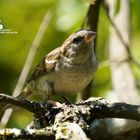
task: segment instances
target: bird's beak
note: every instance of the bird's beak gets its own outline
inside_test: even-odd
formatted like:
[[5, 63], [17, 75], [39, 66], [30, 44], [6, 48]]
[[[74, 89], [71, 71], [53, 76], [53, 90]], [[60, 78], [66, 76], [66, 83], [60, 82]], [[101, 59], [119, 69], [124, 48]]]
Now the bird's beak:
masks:
[[97, 34], [97, 33], [92, 31], [88, 31], [86, 35], [85, 36], [85, 40], [86, 42], [90, 42], [90, 41], [94, 40]]

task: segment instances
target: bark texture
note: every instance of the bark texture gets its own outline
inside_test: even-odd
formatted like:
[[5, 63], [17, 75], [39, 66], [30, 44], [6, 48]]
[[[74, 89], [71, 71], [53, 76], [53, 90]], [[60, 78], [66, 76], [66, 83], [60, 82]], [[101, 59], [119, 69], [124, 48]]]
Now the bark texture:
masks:
[[[41, 138], [46, 139], [57, 139], [55, 140], [64, 139], [71, 140], [75, 139], [82, 140], [88, 140], [89, 138], [94, 139], [106, 139], [111, 138], [112, 140], [116, 138], [123, 137], [128, 131], [124, 133], [118, 135], [115, 133], [110, 133], [113, 127], [112, 127], [111, 123], [106, 123], [105, 119], [108, 118], [122, 118], [134, 120], [138, 123], [140, 119], [140, 106], [136, 105], [134, 105], [118, 102], [114, 103], [110, 102], [109, 101], [99, 97], [97, 98], [90, 98], [87, 100], [78, 102], [74, 104], [66, 105], [62, 106], [61, 108], [59, 107], [55, 107], [50, 103], [35, 102], [26, 100], [18, 100], [15, 98], [4, 94], [0, 94], [0, 103], [7, 103], [7, 102], [22, 108], [26, 109], [34, 114], [35, 117], [32, 123], [29, 124], [26, 129], [22, 130], [16, 129], [4, 129], [0, 130], [0, 139], [17, 139], [21, 138], [28, 139], [33, 139], [33, 138], [37, 139]], [[134, 132], [134, 128], [132, 132], [136, 137], [139, 131], [139, 130], [135, 124], [135, 130]], [[99, 126], [104, 126], [103, 128], [99, 127], [100, 134], [99, 132], [98, 134], [98, 121], [103, 124]], [[102, 131], [107, 124], [108, 126], [108, 130], [104, 131]]]

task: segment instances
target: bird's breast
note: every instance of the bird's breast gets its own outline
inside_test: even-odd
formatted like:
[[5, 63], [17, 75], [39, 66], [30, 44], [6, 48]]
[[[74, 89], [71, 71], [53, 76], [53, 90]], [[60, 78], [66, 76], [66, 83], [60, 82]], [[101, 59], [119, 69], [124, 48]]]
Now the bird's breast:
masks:
[[61, 94], [59, 95], [63, 94], [61, 95], [76, 93], [82, 91], [89, 83], [92, 79], [96, 70], [94, 66], [89, 64], [75, 65], [69, 65], [68, 67], [68, 63], [66, 67], [65, 65], [62, 69], [61, 67], [57, 72], [56, 70], [56, 77], [58, 78], [55, 78], [54, 83], [54, 90], [56, 94]]
[[[59, 63], [55, 66], [55, 70], [49, 74], [47, 74], [40, 78], [37, 82], [38, 91], [42, 92], [42, 90], [45, 94], [49, 94], [48, 92], [51, 91], [50, 93], [53, 91], [56, 95], [61, 95], [65, 96], [70, 94], [77, 93], [81, 91], [87, 86], [94, 76], [94, 74], [96, 71], [98, 64], [97, 66], [97, 61], [95, 56], [91, 59], [85, 63], [79, 64], [73, 64], [64, 62], [60, 63]], [[53, 87], [51, 88], [54, 88], [50, 90], [50, 85], [47, 83], [52, 83]]]

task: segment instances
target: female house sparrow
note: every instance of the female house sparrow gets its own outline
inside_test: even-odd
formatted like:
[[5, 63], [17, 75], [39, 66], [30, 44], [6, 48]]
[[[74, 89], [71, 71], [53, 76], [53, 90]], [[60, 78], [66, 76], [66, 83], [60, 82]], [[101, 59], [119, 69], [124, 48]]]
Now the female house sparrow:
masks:
[[35, 70], [28, 81], [26, 87], [18, 98], [26, 98], [31, 95], [35, 93], [40, 93], [46, 99], [50, 96], [54, 94], [62, 96], [65, 96], [82, 91], [89, 83], [92, 79], [96, 71], [98, 64], [94, 51], [94, 40], [96, 36], [96, 33], [92, 31], [86, 30], [81, 30], [74, 33], [70, 36], [66, 40], [62, 45], [62, 46], [55, 49], [48, 54], [46, 56], [40, 63], [36, 68]]

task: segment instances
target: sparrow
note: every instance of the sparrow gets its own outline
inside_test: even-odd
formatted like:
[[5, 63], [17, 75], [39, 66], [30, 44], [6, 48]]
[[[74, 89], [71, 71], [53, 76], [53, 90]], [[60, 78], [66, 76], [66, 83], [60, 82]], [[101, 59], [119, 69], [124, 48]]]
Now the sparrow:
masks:
[[50, 96], [55, 95], [62, 96], [66, 96], [81, 92], [81, 91], [85, 89], [85, 88], [93, 78], [97, 69], [98, 65], [98, 63], [94, 50], [94, 41], [97, 33], [89, 30], [79, 30], [68, 37], [61, 46], [48, 53], [37, 66], [35, 70], [27, 82], [27, 83], [22, 93], [17, 97], [19, 98], [23, 98], [25, 99], [36, 93], [42, 95], [45, 100], [47, 100]]

